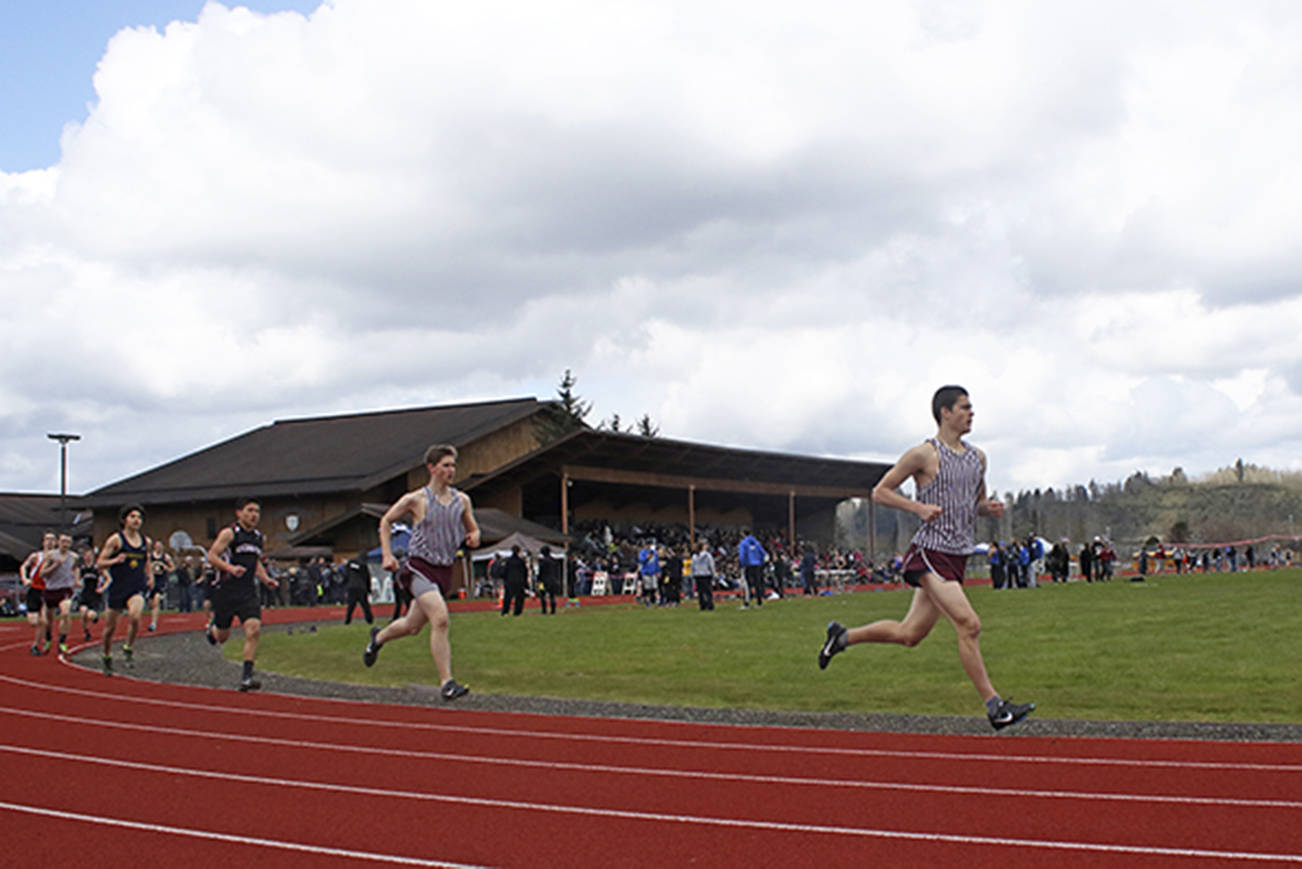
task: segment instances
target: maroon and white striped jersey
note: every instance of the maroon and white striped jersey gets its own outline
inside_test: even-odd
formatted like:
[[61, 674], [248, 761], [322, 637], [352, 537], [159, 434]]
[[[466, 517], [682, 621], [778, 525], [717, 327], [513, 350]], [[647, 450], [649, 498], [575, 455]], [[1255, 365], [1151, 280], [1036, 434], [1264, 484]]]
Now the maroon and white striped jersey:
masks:
[[432, 564], [444, 566], [453, 564], [458, 550], [466, 535], [466, 531], [463, 522], [464, 504], [458, 490], [451, 488], [452, 500], [448, 505], [441, 504], [434, 495], [431, 488], [427, 486], [425, 490], [427, 505], [425, 518], [413, 528], [409, 544], [409, 555], [422, 558]]
[[926, 441], [934, 446], [939, 456], [939, 469], [935, 478], [918, 490], [916, 498], [919, 502], [940, 506], [943, 512], [934, 520], [924, 523], [914, 536], [912, 542], [919, 547], [957, 555], [969, 555], [974, 551], [977, 498], [982, 486], [984, 473], [980, 455], [976, 449], [960, 439], [964, 452], [955, 452], [934, 437]]

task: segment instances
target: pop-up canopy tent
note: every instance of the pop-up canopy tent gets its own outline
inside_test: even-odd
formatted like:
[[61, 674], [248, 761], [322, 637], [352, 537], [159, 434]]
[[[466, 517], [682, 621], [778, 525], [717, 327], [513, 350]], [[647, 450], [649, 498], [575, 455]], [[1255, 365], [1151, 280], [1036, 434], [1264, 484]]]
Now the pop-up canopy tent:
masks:
[[[550, 545], [528, 535], [518, 532], [513, 532], [507, 536], [471, 553], [472, 560], [477, 562], [492, 558], [498, 555], [509, 555], [512, 547], [518, 545], [524, 554], [531, 556], [538, 556], [543, 545]], [[560, 547], [552, 546], [553, 551]]]

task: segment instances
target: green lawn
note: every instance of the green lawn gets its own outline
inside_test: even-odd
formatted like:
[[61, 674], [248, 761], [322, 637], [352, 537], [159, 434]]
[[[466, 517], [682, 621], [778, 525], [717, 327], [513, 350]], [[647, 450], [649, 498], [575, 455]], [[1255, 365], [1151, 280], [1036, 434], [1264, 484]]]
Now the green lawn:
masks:
[[[857, 646], [835, 659], [826, 672], [817, 669], [816, 654], [831, 618], [853, 627], [880, 618], [902, 618], [910, 591], [862, 592], [822, 599], [794, 598], [742, 612], [730, 601], [712, 613], [700, 613], [691, 602], [678, 609], [649, 610], [626, 604], [582, 607], [543, 619], [534, 607], [517, 619], [491, 613], [455, 613], [452, 623], [455, 674], [479, 693], [542, 695], [656, 704], [796, 710], [972, 715], [979, 701], [958, 663], [953, 629], [943, 621], [919, 647]], [[1006, 695], [1038, 703], [1037, 715], [1050, 718], [1178, 721], [1301, 722], [1302, 708], [1302, 570], [1158, 577], [1143, 583], [1045, 585], [1037, 590], [969, 589], [983, 624], [982, 647], [994, 684]], [[426, 635], [390, 642], [372, 670], [361, 665], [367, 625], [322, 627], [316, 634], [267, 632], [258, 655], [260, 669], [305, 677], [366, 684], [397, 685], [436, 682]], [[238, 644], [230, 643], [226, 653], [238, 657]]]

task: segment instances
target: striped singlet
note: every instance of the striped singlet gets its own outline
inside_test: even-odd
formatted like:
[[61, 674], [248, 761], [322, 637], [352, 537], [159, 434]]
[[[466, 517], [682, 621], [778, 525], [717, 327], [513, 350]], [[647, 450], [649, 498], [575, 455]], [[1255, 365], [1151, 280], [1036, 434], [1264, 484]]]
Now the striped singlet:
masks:
[[464, 503], [457, 489], [451, 487], [452, 501], [447, 505], [441, 504], [427, 485], [424, 490], [426, 495], [426, 516], [412, 531], [409, 544], [409, 555], [439, 566], [452, 565], [460, 545], [466, 534], [463, 522]]
[[973, 552], [977, 499], [983, 480], [983, 470], [980, 456], [976, 450], [964, 441], [959, 440], [966, 451], [961, 454], [953, 451], [934, 437], [926, 441], [935, 447], [939, 456], [939, 468], [936, 478], [918, 490], [917, 500], [922, 503], [939, 505], [943, 512], [933, 521], [924, 523], [912, 539], [913, 546], [956, 555], [968, 555]]

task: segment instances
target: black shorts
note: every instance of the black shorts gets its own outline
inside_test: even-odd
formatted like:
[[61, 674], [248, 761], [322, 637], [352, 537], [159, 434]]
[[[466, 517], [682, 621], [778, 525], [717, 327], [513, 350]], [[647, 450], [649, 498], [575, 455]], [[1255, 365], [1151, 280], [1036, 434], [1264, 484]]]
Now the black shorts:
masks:
[[147, 590], [146, 596], [151, 599], [156, 596], [162, 595], [166, 599], [167, 588], [166, 584], [156, 580], [153, 588]]
[[78, 598], [78, 607], [85, 607], [90, 610], [97, 611], [101, 609], [102, 605], [102, 595], [93, 589], [89, 590], [83, 589]]
[[28, 613], [40, 613], [44, 602], [44, 590], [32, 587], [29, 587], [26, 594], [26, 608]]
[[121, 611], [126, 609], [129, 601], [132, 597], [139, 596], [143, 598], [147, 589], [142, 585], [127, 585], [114, 581], [109, 586], [107, 590], [108, 604], [106, 609]]
[[252, 619], [261, 619], [261, 607], [259, 595], [256, 588], [244, 584], [238, 585], [223, 585], [218, 586], [212, 590], [210, 598], [212, 605], [214, 627], [224, 630], [230, 628], [234, 619], [239, 618], [241, 625]]

